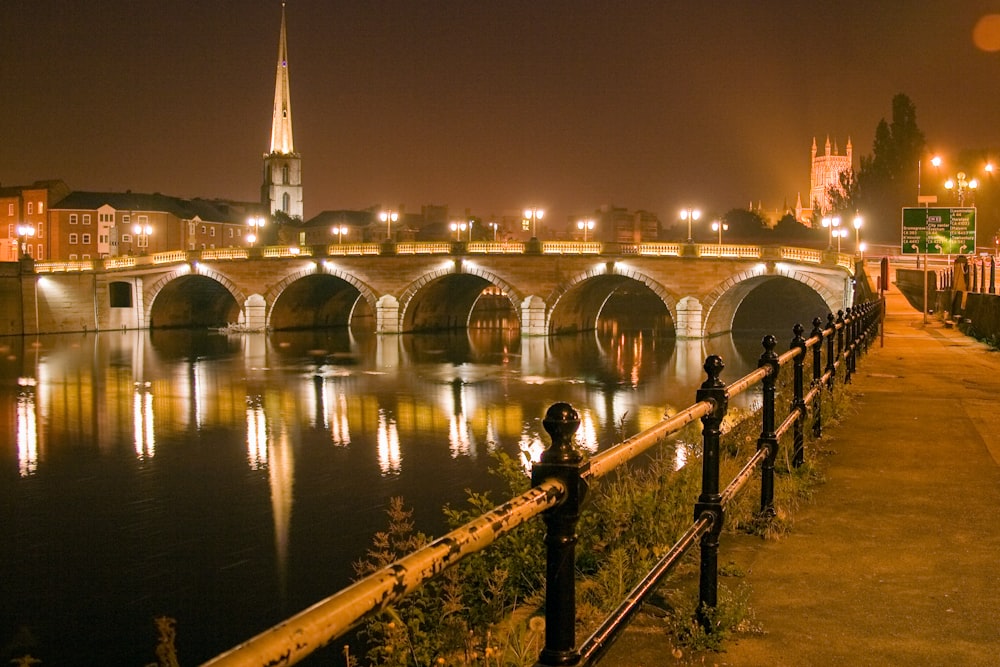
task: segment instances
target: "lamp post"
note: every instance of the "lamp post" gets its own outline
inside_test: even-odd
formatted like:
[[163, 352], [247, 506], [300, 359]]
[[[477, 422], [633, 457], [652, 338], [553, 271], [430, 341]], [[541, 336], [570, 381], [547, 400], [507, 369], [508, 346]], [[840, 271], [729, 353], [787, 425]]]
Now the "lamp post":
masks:
[[144, 225], [138, 224], [134, 224], [132, 230], [137, 238], [137, 247], [141, 249], [148, 249], [149, 243], [149, 238], [153, 232], [153, 227], [149, 224]]
[[833, 236], [837, 237], [837, 249], [838, 255], [841, 251], [841, 239], [846, 238], [848, 232], [846, 228], [840, 228], [833, 231]]
[[348, 233], [348, 226], [334, 226], [331, 231], [335, 235], [338, 237], [338, 244], [342, 244], [342, 240], [344, 235]]
[[860, 231], [863, 225], [863, 220], [862, 216], [858, 214], [853, 220], [853, 226], [855, 230], [855, 243], [856, 251], [860, 253], [861, 252]]
[[693, 243], [692, 228], [692, 222], [698, 220], [701, 216], [701, 211], [693, 208], [687, 208], [680, 211], [680, 218], [687, 221], [687, 243], [689, 244]]
[[390, 210], [382, 211], [379, 215], [379, 219], [386, 224], [386, 238], [387, 240], [391, 239], [391, 234], [390, 230], [391, 224], [396, 222], [398, 219], [398, 212]]
[[27, 255], [27, 239], [33, 237], [35, 234], [35, 227], [31, 224], [19, 224], [16, 228], [18, 239], [18, 258], [20, 259]]
[[537, 239], [537, 221], [542, 219], [544, 215], [544, 210], [539, 208], [532, 207], [524, 209], [524, 218], [530, 221], [532, 233], [532, 239]]
[[728, 231], [729, 225], [726, 223], [718, 221], [713, 221], [711, 226], [712, 232], [718, 232], [718, 245], [722, 246], [722, 235], [723, 231]]
[[[464, 222], [450, 222], [450, 228], [454, 234], [456, 242], [461, 240], [461, 233], [465, 231], [468, 225]], [[470, 234], [471, 237], [471, 231]]]
[[492, 228], [493, 232], [493, 238], [494, 244], [497, 240], [497, 236], [499, 224], [495, 222], [491, 222], [487, 225]]
[[834, 231], [839, 228], [841, 220], [839, 216], [835, 216], [831, 217], [826, 217], [822, 218], [821, 223], [824, 228], [828, 228], [829, 232], [828, 250], [832, 250], [834, 236], [839, 236], [839, 232]]
[[247, 224], [250, 229], [246, 239], [250, 242], [252, 248], [254, 246], [259, 236], [260, 232], [259, 230], [265, 225], [266, 219], [262, 216], [252, 216], [248, 218]]
[[[922, 160], [918, 160], [917, 197], [918, 203], [928, 203], [926, 202], [921, 202], [921, 177]], [[936, 155], [930, 159], [930, 163], [937, 169], [942, 164], [942, 160], [940, 156]]]
[[583, 240], [585, 244], [587, 240], [588, 231], [595, 229], [595, 221], [591, 219], [581, 220], [577, 222], [577, 228], [583, 231]]
[[965, 198], [967, 193], [974, 198], [974, 192], [978, 187], [978, 180], [974, 178], [968, 180], [965, 172], [959, 171], [954, 178], [948, 178], [945, 182], [944, 186], [950, 193], [953, 189], [957, 196], [959, 206], [964, 206]]

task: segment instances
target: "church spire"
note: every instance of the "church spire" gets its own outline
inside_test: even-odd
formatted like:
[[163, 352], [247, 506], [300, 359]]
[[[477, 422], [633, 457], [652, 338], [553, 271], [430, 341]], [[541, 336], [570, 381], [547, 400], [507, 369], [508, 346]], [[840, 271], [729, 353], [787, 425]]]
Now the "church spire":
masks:
[[285, 12], [285, 3], [282, 1], [282, 13], [276, 76], [274, 102], [270, 148], [270, 153], [290, 154], [294, 153], [291, 114], [287, 51]]

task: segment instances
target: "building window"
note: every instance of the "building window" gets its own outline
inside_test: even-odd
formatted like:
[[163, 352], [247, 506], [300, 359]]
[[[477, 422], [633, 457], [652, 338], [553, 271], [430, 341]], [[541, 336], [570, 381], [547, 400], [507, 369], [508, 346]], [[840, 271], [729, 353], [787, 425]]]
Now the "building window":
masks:
[[91, 223], [91, 215], [89, 214], [83, 214], [82, 217], [82, 224], [86, 225], [90, 225]]
[[89, 233], [85, 233], [83, 234], [82, 235], [81, 242], [86, 245], [91, 243], [91, 236]]
[[123, 225], [129, 225], [131, 216], [128, 214], [124, 214], [122, 217]]
[[43, 244], [38, 244], [37, 247], [37, 253], [36, 258], [40, 260], [45, 258], [44, 257], [44, 251], [43, 253], [44, 248]]
[[288, 214], [290, 206], [290, 197], [288, 193], [284, 193], [282, 197], [282, 211]]
[[34, 207], [33, 202], [28, 202], [27, 205], [27, 214], [31, 216], [34, 212]]
[[215, 237], [216, 233], [216, 228], [213, 226], [209, 228], [209, 234], [211, 237]]
[[205, 235], [207, 231], [205, 225], [202, 225], [201, 228], [201, 234], [204, 235]]
[[13, 203], [9, 203], [8, 206], [8, 216], [14, 216], [14, 207]]
[[194, 222], [190, 222], [189, 225], [188, 233], [192, 236], [196, 234], [196, 225]]
[[129, 234], [122, 234], [121, 237], [121, 243], [130, 243], [132, 242], [131, 235]]
[[75, 261], [78, 260], [79, 256], [75, 253], [71, 253], [69, 256], [69, 260], [71, 261]]
[[43, 223], [40, 222], [36, 224], [37, 229], [36, 230], [36, 237], [38, 238], [42, 238], [43, 234]]
[[40, 215], [44, 213], [44, 203], [39, 201], [38, 206], [38, 214]]
[[113, 214], [107, 213], [99, 213], [99, 222], [106, 223], [113, 223]]
[[78, 224], [78, 214], [73, 213], [69, 215], [69, 224]]
[[282, 184], [289, 184], [289, 172], [288, 165], [283, 165], [281, 170], [282, 178]]
[[234, 238], [234, 230], [231, 228], [230, 227], [228, 231], [229, 233], [229, 238]]
[[78, 234], [76, 233], [71, 233], [69, 236], [69, 244], [74, 245], [78, 244]]

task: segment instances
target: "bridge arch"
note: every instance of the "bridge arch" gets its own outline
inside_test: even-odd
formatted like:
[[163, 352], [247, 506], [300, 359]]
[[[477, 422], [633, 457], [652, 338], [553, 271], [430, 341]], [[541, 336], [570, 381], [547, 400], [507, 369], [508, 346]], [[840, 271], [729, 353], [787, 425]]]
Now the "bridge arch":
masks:
[[236, 284], [224, 275], [203, 266], [193, 272], [188, 264], [183, 264], [173, 271], [159, 277], [144, 289], [145, 315], [149, 328], [214, 328], [241, 321], [245, 314], [241, 305], [246, 302], [246, 296]]
[[519, 305], [523, 297], [518, 289], [494, 273], [472, 262], [457, 260], [447, 266], [425, 273], [407, 287], [399, 297], [400, 332], [410, 332], [468, 328], [474, 311], [484, 298], [489, 297], [501, 311], [497, 319], [501, 325], [506, 322], [520, 326]]
[[[837, 283], [849, 282], [845, 274], [834, 272], [827, 274], [818, 274], [814, 271], [807, 272], [794, 265], [778, 263], [774, 264], [761, 264], [731, 275], [708, 292], [703, 303], [705, 312], [702, 336], [712, 336], [732, 331], [739, 308], [753, 291], [771, 281], [789, 280], [806, 287], [821, 301], [829, 312], [834, 312], [843, 307], [848, 298], [839, 296], [836, 287]], [[813, 316], [819, 316], [825, 313], [816, 312]]]
[[668, 324], [672, 329], [676, 320], [678, 298], [652, 277], [633, 267], [623, 267], [609, 263], [578, 274], [558, 287], [548, 299], [549, 322], [547, 331], [552, 334], [569, 333], [596, 329], [600, 318], [612, 304], [615, 297], [629, 297], [632, 301], [631, 312], [653, 310], [652, 317], [660, 319], [660, 324], [652, 327], [659, 330]]
[[278, 330], [356, 326], [370, 328], [374, 326], [373, 315], [378, 297], [370, 287], [356, 277], [338, 268], [321, 264], [319, 269], [309, 267], [290, 273], [268, 290], [265, 298], [269, 306], [267, 321], [270, 328]]

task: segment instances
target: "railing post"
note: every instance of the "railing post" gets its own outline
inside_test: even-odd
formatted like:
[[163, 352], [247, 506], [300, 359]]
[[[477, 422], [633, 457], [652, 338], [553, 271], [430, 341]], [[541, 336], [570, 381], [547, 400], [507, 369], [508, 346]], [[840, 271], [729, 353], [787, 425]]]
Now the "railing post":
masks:
[[694, 515], [696, 521], [708, 514], [712, 519], [712, 526], [701, 538], [700, 549], [701, 555], [699, 589], [699, 607], [697, 613], [700, 622], [706, 631], [711, 631], [712, 625], [708, 609], [716, 609], [718, 602], [718, 555], [719, 541], [724, 519], [724, 509], [721, 501], [719, 461], [721, 426], [728, 408], [728, 391], [719, 377], [725, 366], [721, 357], [710, 354], [703, 365], [708, 377], [698, 390], [696, 396], [697, 402], [710, 401], [713, 405], [712, 411], [701, 419], [703, 427], [702, 491], [695, 506]]
[[846, 339], [845, 343], [846, 349], [846, 368], [844, 384], [850, 384], [852, 375], [855, 371], [855, 356], [857, 344], [857, 339], [856, 330], [857, 320], [854, 307], [849, 307], [846, 311]]
[[775, 517], [774, 500], [774, 464], [778, 447], [778, 441], [775, 431], [775, 386], [780, 368], [777, 354], [774, 349], [778, 343], [773, 335], [767, 335], [761, 340], [764, 350], [758, 362], [758, 367], [770, 366], [770, 373], [762, 380], [762, 430], [757, 445], [758, 450], [767, 449], [767, 454], [761, 464], [761, 483], [760, 514], [762, 518], [771, 518]]
[[532, 484], [537, 485], [548, 479], [558, 479], [566, 485], [567, 495], [564, 501], [543, 513], [543, 519], [547, 528], [545, 540], [547, 549], [546, 565], [545, 642], [536, 666], [553, 667], [578, 664], [579, 658], [575, 638], [575, 550], [577, 539], [576, 531], [582, 504], [586, 495], [587, 485], [582, 475], [590, 464], [584, 463], [582, 451], [574, 445], [574, 435], [581, 422], [576, 410], [569, 403], [557, 403], [550, 406], [543, 420], [543, 426], [552, 440], [551, 446], [542, 452], [539, 462], [532, 466]]
[[995, 257], [991, 255], [989, 259], [989, 268], [990, 266], [989, 275], [989, 294], [996, 294], [995, 279], [995, 272], [996, 266]]
[[837, 313], [836, 325], [837, 329], [836, 331], [837, 337], [836, 354], [838, 363], [844, 359], [844, 342], [846, 323], [845, 324], [844, 310], [840, 309]]
[[[822, 369], [821, 356], [823, 340], [823, 329], [821, 328], [822, 322], [821, 318], [817, 317], [812, 320], [813, 328], [810, 334], [810, 338], [817, 338], [819, 339], [812, 349], [813, 355], [813, 377], [811, 386], [816, 387], [820, 385], [823, 371]], [[816, 404], [814, 408], [813, 436], [817, 438], [822, 435], [822, 411], [821, 407], [822, 399], [822, 391], [817, 391], [816, 396]]]
[[804, 456], [804, 433], [803, 424], [806, 414], [806, 408], [804, 398], [804, 360], [806, 353], [806, 341], [802, 336], [805, 330], [803, 326], [797, 323], [793, 328], [794, 336], [789, 347], [800, 349], [800, 354], [793, 360], [793, 396], [792, 409], [800, 410], [799, 418], [795, 420], [793, 428], [793, 453], [792, 462], [794, 468], [802, 465]]
[[833, 312], [827, 314], [827, 329], [829, 332], [826, 339], [827, 345], [827, 361], [826, 370], [829, 374], [828, 383], [828, 389], [832, 390], [835, 382], [836, 370], [836, 358], [834, 346], [836, 335], [836, 324]]

